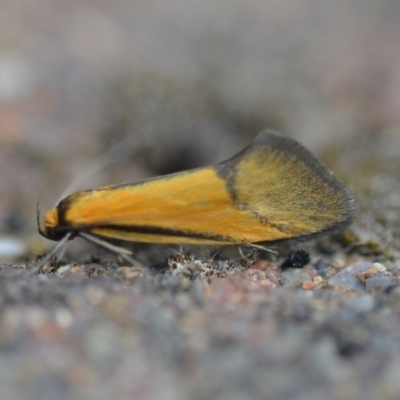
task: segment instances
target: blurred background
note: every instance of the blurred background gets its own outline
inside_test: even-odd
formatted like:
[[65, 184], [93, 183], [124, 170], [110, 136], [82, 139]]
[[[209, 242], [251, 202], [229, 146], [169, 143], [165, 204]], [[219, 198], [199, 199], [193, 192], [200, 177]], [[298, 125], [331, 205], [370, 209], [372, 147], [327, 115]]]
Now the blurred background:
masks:
[[[40, 203], [43, 212], [54, 205], [71, 181], [82, 174], [86, 167], [109, 149], [114, 148], [111, 158], [120, 162], [101, 169], [80, 186], [85, 187], [136, 180], [152, 175], [167, 173], [220, 161], [238, 151], [262, 129], [274, 129], [296, 138], [316, 153], [351, 187], [361, 177], [356, 172], [360, 165], [372, 165], [384, 156], [386, 160], [400, 155], [400, 3], [396, 0], [291, 0], [203, 1], [117, 0], [2, 0], [0, 18], [0, 261], [45, 245], [36, 233], [36, 203]], [[361, 150], [366, 146], [374, 150], [367, 154]]]

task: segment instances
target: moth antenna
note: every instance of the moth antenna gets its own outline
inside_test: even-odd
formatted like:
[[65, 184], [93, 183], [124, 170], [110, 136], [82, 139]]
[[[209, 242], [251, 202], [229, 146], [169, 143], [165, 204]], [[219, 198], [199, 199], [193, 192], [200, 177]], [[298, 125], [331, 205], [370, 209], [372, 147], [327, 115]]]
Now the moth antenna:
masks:
[[41, 236], [46, 237], [45, 231], [42, 228], [40, 224], [40, 210], [39, 203], [37, 203], [37, 221], [38, 231]]
[[82, 172], [73, 179], [67, 186], [59, 197], [54, 205], [54, 207], [65, 197], [72, 192], [78, 189], [79, 186], [92, 176], [113, 163], [122, 161], [130, 156], [132, 156], [136, 153], [153, 144], [154, 140], [151, 138], [141, 138], [140, 147], [134, 150], [130, 150], [131, 145], [130, 144], [133, 140], [133, 136], [128, 136], [114, 145], [103, 154], [96, 158], [85, 167]]

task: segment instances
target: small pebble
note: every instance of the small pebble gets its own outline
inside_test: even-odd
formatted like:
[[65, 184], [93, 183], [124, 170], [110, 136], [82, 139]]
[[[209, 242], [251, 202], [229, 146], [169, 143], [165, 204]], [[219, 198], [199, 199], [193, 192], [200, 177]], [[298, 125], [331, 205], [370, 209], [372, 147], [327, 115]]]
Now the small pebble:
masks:
[[372, 263], [364, 261], [358, 261], [350, 266], [342, 269], [342, 270], [328, 280], [328, 284], [335, 286], [341, 286], [350, 289], [363, 289], [364, 285], [357, 276], [371, 267]]
[[128, 280], [135, 279], [139, 277], [143, 277], [145, 275], [141, 269], [133, 267], [129, 267], [123, 266], [122, 267], [118, 267], [116, 271], [121, 278]]
[[69, 264], [67, 265], [66, 265], [59, 267], [55, 273], [56, 276], [63, 276], [73, 267], [71, 266], [73, 265]]
[[303, 282], [312, 280], [309, 278], [311, 278], [307, 271], [300, 269], [295, 269], [291, 268], [291, 269], [286, 270], [281, 273], [281, 279], [284, 286], [289, 287], [294, 287], [301, 286]]
[[337, 257], [332, 261], [331, 265], [334, 269], [339, 271], [345, 267], [345, 261], [343, 257]]
[[82, 265], [77, 264], [75, 265], [71, 268], [71, 273], [76, 274], [84, 274], [85, 272], [83, 267], [82, 266]]
[[277, 284], [276, 284], [269, 279], [262, 279], [258, 281], [258, 284], [265, 287], [276, 288], [277, 286]]
[[366, 278], [365, 284], [366, 288], [368, 291], [372, 291], [377, 290], [382, 291], [389, 287], [394, 286], [398, 284], [398, 280], [393, 277], [393, 275], [388, 273], [381, 273], [370, 276], [367, 280]]
[[378, 273], [378, 271], [373, 267], [371, 267], [364, 271], [359, 274], [356, 275], [359, 280], [363, 283], [365, 283], [368, 278]]
[[303, 282], [302, 287], [303, 289], [308, 290], [312, 290], [317, 287], [321, 285], [324, 281], [322, 277], [320, 276], [315, 276], [312, 281], [307, 281]]
[[369, 294], [365, 294], [360, 296], [356, 297], [352, 300], [352, 304], [356, 311], [363, 312], [368, 312], [372, 311], [375, 305], [375, 301], [373, 297]]
[[372, 267], [376, 269], [377, 271], [382, 272], [386, 272], [387, 270], [387, 268], [382, 264], [378, 262], [374, 262], [376, 263], [373, 263]]
[[330, 266], [330, 264], [327, 260], [321, 259], [315, 263], [314, 267], [319, 275], [325, 275], [327, 271]]
[[310, 281], [305, 281], [304, 283], [303, 281], [302, 287], [303, 289], [308, 290], [313, 290], [318, 284], [314, 282]]
[[269, 268], [271, 267], [271, 262], [264, 260], [259, 260], [254, 264], [253, 269], [255, 269], [259, 270], [264, 271]]
[[269, 268], [265, 271], [265, 275], [267, 279], [271, 280], [276, 286], [280, 286], [281, 285], [280, 278], [280, 271], [276, 269], [273, 269]]

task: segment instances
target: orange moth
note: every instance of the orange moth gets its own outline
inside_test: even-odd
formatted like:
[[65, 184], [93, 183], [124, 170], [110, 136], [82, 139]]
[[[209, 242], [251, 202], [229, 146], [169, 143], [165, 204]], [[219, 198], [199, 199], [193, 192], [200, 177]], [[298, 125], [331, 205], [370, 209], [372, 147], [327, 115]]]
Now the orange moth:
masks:
[[[315, 156], [293, 139], [268, 131], [260, 133], [248, 146], [232, 158], [214, 165], [145, 180], [140, 182], [116, 184], [95, 189], [82, 190], [68, 196], [45, 214], [44, 229], [39, 226], [39, 233], [49, 239], [57, 241], [71, 239], [78, 236], [103, 246], [111, 239], [137, 242], [206, 245], [240, 245], [308, 237], [344, 225], [350, 220], [354, 210], [353, 198], [349, 192]], [[105, 245], [112, 251], [113, 246]]]

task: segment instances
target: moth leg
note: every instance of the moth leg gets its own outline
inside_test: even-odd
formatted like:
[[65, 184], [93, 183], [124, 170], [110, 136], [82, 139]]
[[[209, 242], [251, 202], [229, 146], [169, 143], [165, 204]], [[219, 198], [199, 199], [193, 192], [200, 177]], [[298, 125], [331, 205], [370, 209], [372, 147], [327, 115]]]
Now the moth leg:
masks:
[[142, 272], [145, 275], [151, 275], [148, 268], [146, 267], [137, 260], [135, 258], [131, 257], [132, 253], [131, 251], [126, 249], [123, 247], [112, 244], [93, 235], [83, 232], [79, 232], [77, 235], [89, 242], [113, 253], [120, 257]]
[[256, 249], [268, 252], [276, 256], [280, 254], [276, 251], [268, 248], [261, 245], [256, 244], [252, 243], [249, 243], [245, 246], [251, 247], [255, 249]]
[[[57, 254], [60, 250], [70, 238], [71, 237], [73, 233], [72, 232], [68, 232], [51, 250], [32, 270], [31, 269], [28, 275], [29, 277], [39, 272], [40, 270], [52, 257], [57, 255]], [[61, 255], [60, 259], [63, 256]], [[64, 250], [62, 253], [63, 254]]]

